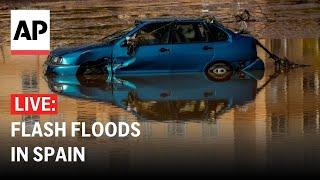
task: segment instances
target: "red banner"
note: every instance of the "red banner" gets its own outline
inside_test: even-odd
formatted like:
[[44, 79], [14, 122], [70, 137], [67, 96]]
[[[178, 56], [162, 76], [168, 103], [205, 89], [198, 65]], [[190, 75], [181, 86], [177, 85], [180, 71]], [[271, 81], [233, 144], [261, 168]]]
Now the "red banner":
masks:
[[58, 104], [57, 99], [58, 101], [58, 96], [55, 94], [11, 94], [11, 114], [57, 114], [58, 112]]

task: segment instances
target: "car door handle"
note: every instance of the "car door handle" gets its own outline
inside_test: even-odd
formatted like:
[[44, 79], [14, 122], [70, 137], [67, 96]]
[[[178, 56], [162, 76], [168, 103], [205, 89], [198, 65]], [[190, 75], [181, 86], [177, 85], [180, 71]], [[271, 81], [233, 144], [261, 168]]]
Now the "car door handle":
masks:
[[163, 52], [170, 51], [170, 49], [166, 48], [162, 48], [161, 47], [160, 52]]
[[205, 50], [209, 50], [213, 49], [213, 48], [209, 46], [205, 46], [201, 49]]

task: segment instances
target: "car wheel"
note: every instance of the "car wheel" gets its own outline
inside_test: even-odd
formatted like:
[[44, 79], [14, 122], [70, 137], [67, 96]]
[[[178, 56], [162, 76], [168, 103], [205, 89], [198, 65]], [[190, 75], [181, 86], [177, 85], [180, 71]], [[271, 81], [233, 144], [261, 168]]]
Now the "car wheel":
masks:
[[100, 66], [93, 64], [84, 64], [80, 66], [77, 72], [77, 77], [80, 82], [85, 84], [90, 82], [91, 81], [95, 81], [102, 78], [100, 77], [103, 76], [103, 68]]
[[213, 63], [209, 65], [208, 65], [205, 71], [206, 75], [207, 76], [209, 80], [216, 81], [225, 81], [230, 79], [233, 73], [232, 70], [232, 66], [229, 64], [225, 62], [215, 62], [217, 63]]
[[80, 66], [77, 72], [77, 75], [80, 76], [85, 76], [98, 75], [103, 74], [103, 70], [102, 66], [97, 65], [88, 63], [86, 64], [84, 64]]
[[106, 81], [107, 77], [103, 75], [98, 75], [82, 76], [78, 75], [80, 76], [77, 76], [79, 82], [81, 86], [90, 87], [107, 87], [107, 85]]

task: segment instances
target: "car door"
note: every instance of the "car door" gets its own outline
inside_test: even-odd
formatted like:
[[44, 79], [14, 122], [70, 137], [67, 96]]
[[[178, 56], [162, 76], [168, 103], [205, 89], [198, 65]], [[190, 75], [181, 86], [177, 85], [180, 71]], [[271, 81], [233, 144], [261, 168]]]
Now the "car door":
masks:
[[199, 71], [203, 70], [204, 66], [213, 58], [214, 52], [214, 48], [213, 44], [209, 40], [208, 30], [203, 22], [193, 22], [177, 21], [173, 28], [172, 35], [172, 58], [174, 58], [173, 62], [171, 67], [172, 71]]
[[226, 60], [231, 61], [238, 58], [238, 56], [235, 56], [233, 52], [234, 52], [235, 48], [234, 50], [233, 44], [229, 36], [223, 29], [223, 28], [213, 23], [206, 24], [210, 31], [209, 36], [209, 41], [212, 42], [213, 47], [215, 51], [214, 58], [220, 60]]
[[134, 56], [136, 59], [134, 63], [127, 67], [121, 70], [127, 71], [131, 71], [144, 73], [155, 72], [166, 72], [170, 71], [170, 57], [172, 49], [172, 45], [169, 43], [171, 23], [169, 22], [152, 22], [148, 23], [140, 29], [134, 34], [135, 38], [138, 43], [138, 47]]

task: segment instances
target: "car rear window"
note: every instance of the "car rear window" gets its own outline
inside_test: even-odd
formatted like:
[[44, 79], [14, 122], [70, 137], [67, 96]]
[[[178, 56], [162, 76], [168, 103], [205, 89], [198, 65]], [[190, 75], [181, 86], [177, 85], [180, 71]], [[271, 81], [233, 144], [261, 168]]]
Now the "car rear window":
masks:
[[224, 31], [212, 24], [208, 24], [208, 26], [210, 30], [211, 34], [210, 32], [210, 41], [226, 41], [228, 38], [228, 36]]

